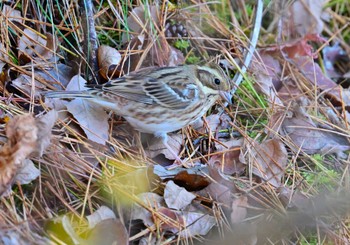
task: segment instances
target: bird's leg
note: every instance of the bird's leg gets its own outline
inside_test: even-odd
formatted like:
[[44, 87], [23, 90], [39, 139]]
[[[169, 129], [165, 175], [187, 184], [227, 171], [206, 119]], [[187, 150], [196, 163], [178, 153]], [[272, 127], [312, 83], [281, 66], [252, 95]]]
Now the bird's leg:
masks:
[[161, 138], [164, 145], [175, 158], [175, 162], [173, 163], [180, 165], [184, 164], [183, 163], [181, 159], [178, 154], [178, 153], [175, 152], [168, 143], [168, 135], [165, 133], [160, 133], [162, 134], [157, 134], [156, 137], [160, 137]]

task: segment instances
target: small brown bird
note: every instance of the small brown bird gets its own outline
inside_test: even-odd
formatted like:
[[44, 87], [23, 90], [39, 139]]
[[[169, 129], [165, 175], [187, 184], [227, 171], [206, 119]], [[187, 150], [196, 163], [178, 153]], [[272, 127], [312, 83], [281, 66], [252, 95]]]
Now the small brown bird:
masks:
[[155, 67], [145, 68], [129, 74], [123, 77], [113, 80], [101, 85], [86, 85], [91, 89], [84, 91], [57, 91], [47, 92], [45, 96], [51, 98], [80, 98], [89, 100], [94, 103], [109, 109], [124, 117], [134, 128], [141, 132], [154, 134], [157, 137], [161, 137], [165, 145], [176, 158], [176, 162], [181, 162], [178, 154], [167, 144], [167, 133], [175, 131], [187, 126], [203, 116], [212, 105], [221, 97], [228, 101], [231, 101], [231, 86], [229, 80], [221, 68], [217, 64], [209, 63], [203, 66], [193, 65], [187, 65], [171, 67]]

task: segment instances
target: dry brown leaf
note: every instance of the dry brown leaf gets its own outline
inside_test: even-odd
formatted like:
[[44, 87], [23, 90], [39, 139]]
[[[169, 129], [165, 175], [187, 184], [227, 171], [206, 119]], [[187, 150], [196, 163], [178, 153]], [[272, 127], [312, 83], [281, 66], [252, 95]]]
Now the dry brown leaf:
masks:
[[0, 192], [1, 196], [12, 184], [16, 174], [22, 162], [31, 152], [35, 150], [37, 137], [37, 133], [38, 129], [35, 125], [35, 119], [31, 115], [27, 114], [22, 116], [17, 116], [8, 122], [6, 126], [6, 136], [8, 137], [8, 141], [0, 150]]
[[[327, 0], [298, 0], [293, 2], [289, 9], [290, 18], [285, 18], [285, 25], [289, 27], [289, 31], [293, 33], [296, 32], [301, 36], [308, 34], [319, 34], [322, 32], [324, 24], [322, 19], [321, 19], [323, 11], [323, 7]], [[287, 28], [283, 29], [286, 30]]]
[[[129, 45], [133, 50], [142, 50], [142, 52], [137, 52], [137, 54], [129, 56], [127, 63], [134, 64], [138, 64], [142, 57], [142, 66], [172, 66], [181, 64], [185, 61], [184, 57], [180, 51], [170, 46], [163, 32], [158, 32], [154, 30], [160, 29], [160, 19], [159, 7], [155, 5], [145, 5], [136, 7], [131, 12], [127, 21], [130, 28], [134, 33], [131, 37]], [[127, 42], [127, 34], [124, 34], [122, 38], [123, 42]], [[150, 28], [156, 26], [158, 28]], [[135, 70], [134, 66], [131, 70]]]
[[182, 172], [177, 173], [173, 179], [174, 183], [178, 185], [179, 186], [184, 187], [186, 190], [191, 191], [197, 191], [202, 189], [208, 186], [210, 182], [209, 183], [209, 179], [205, 176], [197, 174], [192, 174], [188, 173], [188, 170], [182, 171], [183, 170], [179, 170]]
[[51, 131], [58, 117], [58, 115], [57, 111], [53, 110], [51, 110], [43, 116], [35, 119], [36, 126], [38, 127], [37, 140], [37, 146], [35, 152], [36, 152], [41, 156], [46, 148], [49, 146], [51, 138]]
[[297, 190], [293, 191], [289, 188], [291, 187], [285, 187], [285, 186], [277, 189], [279, 196], [278, 196], [281, 202], [285, 207], [294, 209], [296, 208], [301, 210], [305, 207], [307, 202], [309, 201], [308, 197], [303, 194], [299, 191]]
[[179, 232], [179, 236], [182, 237], [187, 238], [194, 237], [200, 235], [202, 236], [207, 235], [208, 232], [212, 229], [215, 224], [216, 226], [216, 221], [215, 217], [211, 216], [210, 215], [196, 212], [184, 212], [186, 213], [182, 213], [184, 222], [186, 225], [186, 229], [183, 230]]
[[319, 89], [323, 91], [326, 91], [326, 95], [330, 96], [334, 101], [333, 102], [337, 102], [340, 106], [343, 103], [341, 93], [342, 95], [342, 88], [332, 80], [329, 77], [325, 76], [320, 66], [310, 57], [299, 57], [294, 59], [298, 67], [302, 72], [304, 76], [308, 79], [311, 84], [315, 86]]
[[241, 196], [241, 197], [234, 199], [232, 203], [232, 211], [230, 217], [231, 215], [231, 224], [239, 223], [243, 221], [246, 218], [247, 214], [247, 208], [246, 208], [248, 205], [248, 198], [245, 196]]
[[[216, 143], [217, 152], [210, 158], [208, 164], [220, 170], [225, 174], [230, 175], [235, 174], [240, 175], [245, 171], [246, 167], [243, 156], [241, 151], [241, 147], [243, 143], [242, 139], [232, 139], [222, 143], [224, 146], [220, 144]], [[218, 152], [223, 151], [223, 154]], [[227, 148], [223, 147], [227, 145]]]
[[46, 39], [42, 38], [39, 34], [27, 28], [23, 30], [23, 34], [19, 41], [18, 47], [19, 51], [19, 55], [23, 60], [27, 59], [29, 63], [30, 59], [38, 60], [42, 60], [47, 61], [54, 57], [56, 50], [58, 46], [58, 41], [50, 34], [46, 34]]
[[6, 49], [4, 45], [0, 42], [0, 73], [1, 73], [3, 68], [6, 64], [6, 63], [10, 61], [7, 50]]
[[40, 175], [40, 171], [35, 167], [33, 162], [31, 160], [27, 159], [26, 159], [22, 161], [21, 165], [16, 174], [14, 182], [16, 182], [20, 184], [28, 184], [34, 180]]
[[34, 76], [39, 82], [39, 78], [44, 81], [51, 85], [57, 89], [62, 89], [62, 88], [67, 86], [70, 81], [75, 74], [73, 68], [64, 64], [60, 63], [59, 63], [50, 68], [46, 68], [45, 70], [37, 70], [33, 71], [35, 72]]
[[90, 231], [89, 235], [86, 240], [80, 243], [81, 244], [91, 245], [102, 244], [128, 245], [129, 243], [129, 239], [128, 232], [122, 222], [118, 219], [108, 219], [102, 221], [98, 224], [95, 227], [95, 228]]
[[277, 45], [273, 45], [269, 47], [260, 50], [261, 55], [262, 54], [266, 54], [279, 57], [280, 53], [282, 52], [288, 56], [289, 58], [306, 57], [310, 57], [317, 58], [318, 54], [313, 52], [313, 47], [307, 42], [313, 42], [324, 43], [327, 41], [326, 40], [318, 35], [314, 34], [308, 34], [303, 37], [298, 39], [283, 43]]
[[280, 76], [281, 70], [281, 66], [278, 60], [271, 55], [262, 53], [258, 55], [260, 57], [253, 62], [252, 63], [251, 70], [257, 81], [254, 85], [257, 91], [262, 93], [266, 95], [268, 100], [270, 104], [276, 105], [284, 105], [280, 99], [277, 95], [277, 91], [281, 86], [281, 81]]
[[197, 212], [175, 211], [164, 207], [157, 210], [158, 213], [162, 214], [162, 218], [157, 217], [159, 216], [154, 216], [155, 220], [155, 223], [161, 223], [161, 228], [164, 230], [174, 232], [172, 233], [177, 234], [181, 237], [188, 238], [193, 237], [199, 235], [206, 235], [216, 223], [216, 221], [214, 217], [207, 214]]
[[93, 228], [101, 222], [110, 219], [116, 219], [116, 217], [113, 211], [109, 208], [105, 206], [100, 206], [95, 212], [90, 215], [86, 216], [89, 225], [89, 229], [91, 229]]
[[222, 184], [213, 182], [215, 183], [212, 183], [201, 191], [197, 192], [198, 195], [211, 198], [211, 199], [222, 204], [224, 209], [230, 209], [233, 198], [233, 196], [230, 188]]
[[157, 213], [161, 214], [159, 215], [154, 215], [153, 217], [155, 225], [156, 224], [160, 224], [161, 228], [164, 230], [173, 232], [174, 234], [177, 233], [185, 226], [184, 219], [182, 212], [175, 211], [171, 209], [164, 207], [160, 207], [162, 208], [157, 209]]
[[[128, 26], [133, 32], [137, 33], [141, 33], [143, 30], [150, 31], [150, 26], [153, 25], [160, 26], [159, 15], [160, 14], [157, 6], [153, 5], [144, 5], [133, 8], [127, 20]], [[145, 7], [147, 7], [146, 11], [144, 6]]]
[[326, 76], [330, 78], [339, 78], [346, 74], [341, 74], [339, 70], [336, 69], [336, 63], [340, 61], [343, 57], [345, 60], [347, 56], [346, 52], [340, 44], [339, 42], [338, 42], [331, 46], [327, 46], [322, 49], [323, 59], [323, 63], [325, 70]]
[[[87, 136], [87, 138], [97, 143], [104, 145], [108, 139], [109, 136], [108, 131], [109, 131], [108, 116], [103, 107], [99, 106], [88, 101], [83, 99], [77, 98], [68, 102], [64, 102], [68, 110], [77, 120]], [[71, 80], [66, 89], [68, 91], [86, 90], [85, 86], [86, 82], [81, 76], [75, 75]]]
[[272, 185], [276, 187], [281, 187], [281, 180], [288, 162], [288, 158], [287, 151], [284, 145], [280, 140], [276, 139], [271, 139], [253, 147], [251, 154], [251, 158], [253, 166], [253, 173], [258, 176]]
[[[32, 80], [32, 77], [28, 76], [29, 75], [20, 74], [17, 78], [12, 81], [12, 86], [13, 84], [16, 88], [29, 96], [32, 95], [36, 97], [37, 98], [41, 96], [41, 92], [43, 92], [46, 87], [46, 86], [37, 81], [36, 80]], [[34, 81], [34, 86], [32, 86], [33, 82]]]
[[193, 127], [193, 128], [202, 133], [207, 133], [208, 129], [212, 132], [216, 132], [220, 130], [229, 128], [230, 126], [230, 122], [232, 121], [229, 115], [225, 114], [212, 114], [203, 119], [199, 119], [190, 125]]
[[[145, 193], [139, 194], [138, 197], [142, 203], [146, 206], [153, 209], [157, 209], [165, 206], [164, 199], [163, 197], [155, 193], [147, 192]], [[141, 219], [146, 226], [151, 226], [155, 223], [153, 221], [152, 215], [148, 210], [142, 207], [137, 204], [134, 204], [133, 209], [131, 215], [131, 220]]]
[[[163, 154], [167, 159], [171, 160], [175, 160], [175, 158], [173, 154], [167, 149], [163, 142], [161, 138], [155, 138], [151, 143], [148, 148], [147, 147], [146, 153], [148, 157], [153, 158], [161, 154]], [[169, 134], [168, 137], [168, 142], [167, 142], [174, 152], [180, 152], [183, 140], [182, 135], [178, 134]]]
[[279, 89], [278, 94], [279, 98], [283, 101], [284, 105], [289, 105], [291, 101], [292, 102], [299, 98], [303, 93], [299, 87], [298, 85], [297, 87], [296, 81], [295, 81], [290, 78], [286, 78], [282, 83], [282, 87]]
[[184, 188], [177, 185], [172, 181], [168, 181], [164, 190], [164, 199], [168, 207], [177, 210], [181, 210], [183, 209], [191, 203], [196, 197], [195, 195], [189, 192]]
[[338, 158], [345, 158], [348, 156], [343, 153], [343, 151], [350, 150], [350, 146], [349, 141], [347, 138], [329, 130], [323, 130], [315, 124], [309, 116], [305, 111], [302, 105], [295, 104], [292, 117], [286, 117], [283, 122], [281, 130], [281, 133], [289, 136], [293, 144], [288, 145], [295, 151], [299, 151], [299, 149], [308, 154], [315, 154], [319, 153], [324, 154], [330, 154], [335, 153]]
[[3, 6], [2, 4], [2, 15], [5, 17], [5, 21], [15, 21], [23, 24], [24, 20], [22, 16], [20, 11], [18, 10], [16, 10], [9, 6], [4, 4]]
[[[53, 124], [52, 120], [55, 120], [55, 113], [51, 112], [39, 119], [35, 119], [32, 115], [28, 114], [15, 117], [8, 122], [5, 129], [8, 140], [0, 150], [0, 167], [1, 171], [0, 178], [0, 194], [2, 194], [9, 189], [16, 178], [16, 174], [20, 174], [17, 179], [22, 183], [27, 183], [38, 176], [37, 172], [30, 166], [30, 162], [24, 160], [31, 154], [37, 152], [41, 155], [50, 140], [51, 132], [51, 128]], [[47, 120], [48, 118], [52, 119], [47, 124], [42, 122], [41, 120]], [[47, 134], [44, 136], [41, 134], [43, 133]], [[28, 174], [27, 176], [23, 176], [23, 174]]]
[[98, 49], [98, 64], [100, 69], [99, 71], [100, 75], [106, 79], [110, 79], [114, 74], [115, 72], [115, 75], [119, 75], [119, 72], [116, 71], [116, 69], [121, 60], [121, 54], [115, 49], [111, 47], [105, 45], [101, 45]]

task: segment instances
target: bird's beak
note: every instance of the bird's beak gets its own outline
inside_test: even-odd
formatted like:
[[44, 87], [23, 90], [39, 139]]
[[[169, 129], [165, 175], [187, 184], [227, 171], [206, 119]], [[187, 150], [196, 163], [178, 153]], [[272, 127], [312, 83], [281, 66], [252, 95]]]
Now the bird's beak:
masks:
[[232, 96], [231, 92], [221, 91], [219, 93], [222, 98], [231, 105], [232, 103]]

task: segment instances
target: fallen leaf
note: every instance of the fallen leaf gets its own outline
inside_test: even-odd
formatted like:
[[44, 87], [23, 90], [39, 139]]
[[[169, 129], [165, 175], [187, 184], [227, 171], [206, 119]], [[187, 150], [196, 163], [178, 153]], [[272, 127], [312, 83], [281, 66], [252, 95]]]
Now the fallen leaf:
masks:
[[324, 75], [322, 70], [317, 63], [314, 62], [313, 58], [309, 57], [297, 57], [299, 58], [294, 58], [294, 62], [295, 61], [298, 68], [311, 84], [315, 86], [319, 89], [323, 91], [326, 91], [326, 95], [330, 97], [340, 105], [342, 105], [342, 88], [332, 80], [328, 77]]
[[[208, 164], [221, 170], [224, 174], [231, 175], [235, 174], [240, 175], [245, 171], [246, 167], [243, 156], [242, 157], [241, 147], [243, 143], [242, 139], [232, 139], [225, 142], [221, 142], [224, 146], [217, 144], [217, 151], [209, 160]], [[229, 148], [225, 148], [226, 144]]]
[[286, 78], [282, 83], [282, 87], [279, 89], [278, 94], [279, 98], [283, 101], [284, 105], [289, 105], [289, 104], [297, 99], [304, 93], [293, 79], [289, 78]]
[[272, 185], [276, 187], [280, 187], [282, 183], [281, 184], [281, 180], [284, 174], [285, 169], [288, 163], [288, 156], [287, 151], [284, 145], [280, 140], [276, 139], [270, 139], [272, 140], [267, 140], [260, 144], [253, 146], [251, 153], [251, 158], [253, 169], [253, 173], [258, 176]]
[[285, 25], [289, 27], [289, 29], [292, 33], [296, 31], [301, 37], [307, 34], [319, 34], [322, 32], [324, 24], [322, 19], [323, 7], [327, 0], [295, 0], [291, 5], [289, 9], [290, 18], [285, 18]]
[[55, 56], [55, 50], [58, 46], [58, 42], [51, 34], [47, 34], [45, 39], [35, 32], [30, 29], [24, 29], [22, 37], [19, 40], [18, 48], [19, 52], [19, 56], [23, 59], [28, 59], [41, 60], [45, 61], [49, 60]]
[[181, 170], [178, 174], [177, 173], [173, 179], [173, 180], [176, 185], [183, 187], [187, 190], [190, 191], [197, 191], [202, 189], [206, 187], [210, 184], [209, 179], [204, 175], [200, 175], [199, 173], [195, 174], [189, 174], [187, 170], [185, 171]]
[[165, 207], [159, 207], [161, 208], [157, 209], [157, 214], [160, 214], [158, 215], [154, 215], [153, 217], [155, 225], [156, 224], [162, 228], [164, 230], [173, 232], [175, 234], [177, 233], [185, 226], [183, 214], [178, 211], [173, 210]]
[[192, 212], [187, 212], [183, 213], [184, 222], [186, 225], [186, 229], [180, 231], [178, 234], [181, 237], [188, 238], [200, 235], [202, 236], [207, 235], [208, 232], [212, 229], [215, 224], [216, 226], [216, 220], [214, 217], [207, 214]]
[[232, 203], [232, 211], [230, 216], [231, 220], [231, 224], [239, 223], [243, 221], [246, 218], [247, 214], [247, 208], [246, 208], [248, 205], [248, 199], [246, 196], [242, 196], [238, 198], [235, 198]]
[[100, 222], [90, 231], [89, 235], [86, 240], [79, 244], [94, 245], [99, 244], [103, 244], [128, 245], [129, 243], [129, 239], [128, 232], [126, 228], [120, 220], [116, 219], [108, 219]]
[[215, 183], [212, 183], [201, 191], [197, 192], [197, 194], [201, 196], [208, 197], [213, 200], [221, 204], [222, 204], [222, 208], [226, 210], [231, 208], [231, 204], [233, 199], [233, 196], [231, 191], [230, 188], [222, 184], [213, 182]]
[[[180, 51], [169, 45], [169, 44], [163, 32], [154, 31], [161, 29], [159, 7], [155, 5], [144, 5], [133, 8], [127, 20], [128, 26], [133, 32], [131, 39], [128, 45], [133, 50], [142, 50], [142, 53], [137, 53], [128, 57], [127, 63], [134, 64], [138, 64], [141, 59], [142, 63], [141, 66], [170, 66], [182, 64], [185, 59]], [[122, 41], [124, 43], [128, 42], [129, 37], [127, 33], [123, 34]], [[153, 27], [157, 25], [157, 29]], [[137, 67], [133, 67], [133, 70]]]
[[17, 182], [20, 184], [28, 184], [32, 182], [34, 180], [40, 175], [40, 171], [35, 167], [33, 162], [31, 161], [32, 160], [26, 159], [22, 161], [21, 165], [16, 174], [15, 178], [15, 182]]
[[[0, 167], [1, 171], [0, 178], [0, 195], [9, 189], [14, 181], [17, 180], [21, 183], [28, 183], [38, 176], [38, 172], [32, 164], [31, 161], [25, 161], [28, 156], [33, 153], [37, 153], [42, 154], [49, 143], [51, 134], [51, 127], [53, 126], [54, 111], [42, 117], [42, 119], [35, 119], [32, 115], [28, 114], [14, 117], [6, 124], [6, 135], [8, 140], [0, 150]], [[45, 120], [51, 118], [53, 121], [49, 121], [44, 128], [41, 120]], [[43, 130], [46, 134], [44, 137], [39, 130]]]
[[[154, 138], [154, 139], [148, 147], [146, 151], [147, 156], [151, 158], [154, 158], [162, 153], [167, 159], [171, 160], [175, 160], [174, 156], [168, 149], [164, 144], [162, 139], [160, 138]], [[179, 153], [182, 145], [183, 139], [182, 135], [178, 134], [169, 134], [168, 136], [168, 140], [167, 142], [169, 145], [173, 150], [175, 152]]]
[[220, 130], [224, 129], [228, 129], [230, 126], [230, 122], [232, 122], [232, 121], [229, 115], [225, 114], [212, 114], [203, 119], [199, 119], [190, 125], [193, 127], [193, 128], [201, 133], [207, 133], [208, 129], [212, 132], [217, 132]]
[[270, 54], [266, 53], [262, 50], [259, 54], [258, 58], [256, 58], [252, 61], [251, 68], [250, 68], [255, 78], [256, 82], [254, 86], [257, 91], [266, 95], [269, 103], [273, 105], [274, 109], [276, 105], [284, 105], [280, 99], [277, 94], [277, 91], [281, 88], [282, 84], [281, 74], [282, 70], [280, 62], [277, 58]]
[[2, 14], [6, 19], [8, 21], [15, 21], [23, 24], [24, 20], [22, 16], [20, 11], [18, 10], [16, 10], [9, 6], [5, 4], [3, 4], [2, 7]]
[[[29, 76], [27, 75], [21, 74], [15, 79], [11, 81], [12, 85], [25, 94], [34, 96], [35, 98], [39, 98], [41, 96], [41, 92], [46, 88], [46, 86], [42, 84], [34, 79], [34, 80]], [[32, 85], [34, 82], [34, 86]]]
[[154, 25], [159, 26], [160, 23], [159, 18], [159, 13], [158, 6], [154, 5], [141, 5], [143, 6], [138, 6], [132, 9], [128, 18], [127, 19], [128, 26], [132, 31], [136, 33], [140, 33], [144, 30], [149, 31], [151, 27], [149, 26]]
[[177, 186], [173, 181], [168, 181], [165, 188], [164, 193], [164, 199], [168, 207], [177, 210], [181, 210], [183, 209], [191, 203], [196, 197], [195, 195], [187, 191], [185, 188]]
[[[213, 178], [214, 183], [222, 185], [232, 192], [233, 193], [240, 193], [240, 192], [236, 185], [232, 180], [231, 178], [224, 174], [217, 168], [215, 168], [209, 165], [207, 165], [208, 167], [208, 175], [209, 175], [212, 180]], [[215, 193], [215, 189], [214, 187], [212, 193], [215, 195], [211, 195], [209, 191], [209, 193], [211, 197], [215, 197], [217, 194]], [[224, 193], [225, 191], [222, 192], [220, 191], [217, 193]], [[223, 189], [220, 187], [219, 187], [219, 188]]]
[[342, 48], [339, 42], [338, 42], [331, 46], [327, 46], [322, 49], [323, 58], [323, 62], [325, 70], [326, 76], [330, 78], [337, 78], [341, 77], [341, 74], [336, 70], [335, 66], [338, 61], [344, 56], [346, 55], [346, 51]]
[[48, 84], [52, 86], [57, 89], [61, 89], [66, 87], [74, 75], [74, 69], [71, 67], [61, 63], [59, 63], [50, 68], [46, 68], [45, 70], [36, 70], [34, 71], [34, 75], [35, 79], [39, 80], [40, 77], [40, 81], [44, 81]]
[[99, 68], [100, 68], [99, 72], [105, 79], [109, 79], [116, 73], [115, 75], [119, 75], [119, 72], [116, 71], [117, 65], [120, 63], [121, 59], [121, 54], [115, 49], [111, 47], [105, 45], [101, 45], [98, 49], [98, 55], [97, 53]]
[[345, 158], [348, 156], [342, 152], [350, 149], [350, 145], [347, 138], [329, 130], [323, 130], [317, 126], [305, 111], [302, 105], [296, 103], [292, 111], [293, 115], [290, 117], [284, 119], [281, 130], [281, 133], [288, 136], [291, 140], [292, 144], [288, 145], [295, 151], [299, 151], [299, 149], [308, 154], [315, 154], [319, 153], [324, 154], [330, 154], [335, 153], [338, 158]]
[[[108, 139], [109, 136], [108, 131], [109, 131], [108, 116], [102, 107], [92, 103], [87, 100], [77, 98], [68, 102], [64, 102], [68, 110], [77, 120], [87, 136], [87, 138], [91, 140], [100, 144], [104, 145]], [[86, 80], [76, 74], [71, 80], [66, 89], [68, 91], [86, 90], [85, 89]]]
[[266, 54], [274, 56], [279, 56], [282, 51], [285, 54], [290, 58], [305, 57], [310, 57], [317, 58], [318, 54], [313, 52], [313, 47], [307, 42], [315, 42], [322, 43], [326, 42], [326, 40], [318, 35], [316, 34], [308, 34], [300, 38], [287, 42], [276, 45], [272, 45], [266, 48], [258, 50], [262, 54]]
[[207, 214], [197, 212], [175, 211], [164, 207], [157, 210], [158, 213], [163, 215], [160, 217], [158, 216], [154, 216], [156, 225], [157, 223], [161, 224], [161, 228], [166, 231], [170, 231], [175, 234], [177, 234], [181, 237], [187, 238], [194, 237], [200, 235], [206, 235], [216, 223], [216, 219], [214, 217]]
[[87, 220], [88, 220], [89, 228], [90, 229], [94, 228], [96, 225], [103, 221], [110, 219], [115, 219], [116, 221], [116, 217], [113, 211], [109, 208], [105, 206], [100, 206], [95, 212], [90, 215], [86, 216]]
[[307, 202], [309, 201], [308, 197], [301, 193], [300, 191], [296, 190], [291, 190], [291, 188], [283, 186], [277, 189], [278, 193], [278, 196], [283, 205], [288, 208], [293, 209], [297, 208], [297, 209], [301, 210], [305, 207]]
[[182, 52], [179, 50], [171, 46], [170, 47], [170, 52], [168, 60], [168, 66], [176, 66], [180, 64], [184, 64], [185, 62], [185, 58]]
[[6, 64], [6, 63], [10, 61], [10, 59], [8, 55], [8, 53], [5, 46], [0, 42], [0, 73], [1, 73], [3, 68]]
[[35, 149], [36, 145], [38, 128], [35, 125], [35, 119], [29, 114], [21, 116], [17, 116], [12, 119], [7, 123], [6, 128], [6, 135], [8, 139], [7, 143], [0, 149], [0, 167], [1, 171], [0, 178], [0, 195], [2, 194], [11, 186], [19, 168], [20, 168], [22, 161], [24, 161], [28, 155], [32, 153]]
[[36, 126], [38, 127], [37, 140], [37, 146], [35, 152], [36, 152], [41, 156], [42, 156], [45, 149], [49, 146], [51, 139], [51, 131], [58, 117], [58, 115], [57, 111], [53, 110], [51, 110], [43, 116], [35, 119]]
[[[137, 196], [144, 205], [145, 206], [153, 209], [157, 209], [165, 206], [164, 199], [163, 197], [155, 193], [148, 192], [146, 193], [142, 193]], [[133, 207], [131, 214], [131, 220], [141, 219], [146, 226], [150, 226], [154, 225], [153, 218], [152, 214], [146, 209], [138, 204], [134, 204]]]

